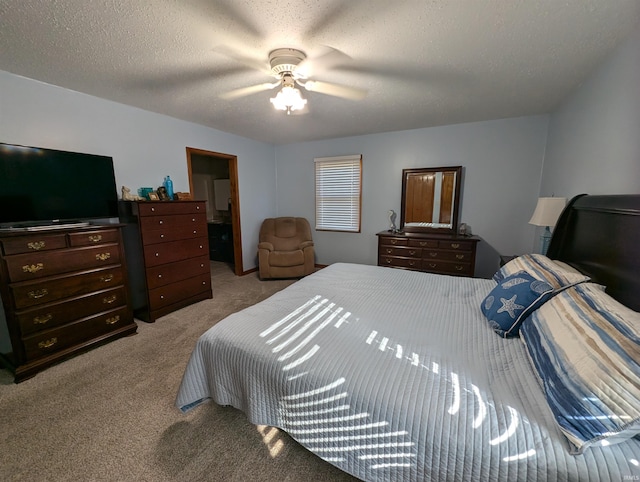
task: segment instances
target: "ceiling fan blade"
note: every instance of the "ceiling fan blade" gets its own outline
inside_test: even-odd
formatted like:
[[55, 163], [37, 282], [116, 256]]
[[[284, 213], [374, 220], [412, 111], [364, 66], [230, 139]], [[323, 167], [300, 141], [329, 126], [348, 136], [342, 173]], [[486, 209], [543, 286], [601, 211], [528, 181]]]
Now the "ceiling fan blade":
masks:
[[302, 78], [308, 78], [315, 75], [319, 72], [328, 70], [338, 65], [344, 64], [352, 60], [348, 55], [334, 48], [326, 46], [324, 52], [312, 58], [307, 58], [300, 63], [295, 69], [296, 76]]
[[311, 81], [311, 80], [304, 83], [300, 83], [306, 90], [320, 93], [328, 95], [340, 97], [352, 100], [361, 100], [366, 96], [367, 91], [362, 89], [344, 86], [336, 84], [318, 81]]
[[221, 94], [220, 93], [220, 98], [227, 100], [235, 99], [241, 97], [257, 93], [263, 91], [272, 89], [282, 84], [279, 82], [275, 82], [273, 83], [265, 83], [247, 87], [237, 89]]
[[220, 45], [213, 48], [213, 51], [237, 61], [251, 68], [264, 73], [270, 76], [272, 75], [268, 62], [245, 55], [238, 51], [228, 46]]

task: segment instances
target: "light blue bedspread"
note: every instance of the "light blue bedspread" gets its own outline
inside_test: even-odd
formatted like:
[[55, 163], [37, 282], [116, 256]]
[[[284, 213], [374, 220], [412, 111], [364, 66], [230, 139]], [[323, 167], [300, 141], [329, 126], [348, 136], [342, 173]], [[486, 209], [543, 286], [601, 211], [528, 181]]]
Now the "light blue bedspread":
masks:
[[209, 399], [244, 411], [252, 423], [280, 427], [311, 451], [350, 474], [367, 481], [467, 480], [472, 481], [605, 481], [640, 480], [640, 442], [634, 439], [611, 447], [592, 447], [581, 455], [570, 455], [567, 441], [557, 427], [520, 338], [504, 339], [495, 334], [480, 311], [480, 303], [496, 282], [489, 280], [436, 275], [372, 266], [338, 263], [317, 272], [258, 304], [224, 319], [201, 336], [193, 352], [175, 402], [184, 412]]

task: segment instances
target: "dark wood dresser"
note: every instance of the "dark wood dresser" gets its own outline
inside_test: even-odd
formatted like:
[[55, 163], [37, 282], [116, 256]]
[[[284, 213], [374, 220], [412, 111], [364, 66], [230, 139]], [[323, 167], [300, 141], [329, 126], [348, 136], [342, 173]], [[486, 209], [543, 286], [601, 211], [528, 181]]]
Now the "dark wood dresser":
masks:
[[185, 306], [212, 297], [207, 224], [205, 201], [120, 201], [120, 220], [126, 224], [124, 231], [125, 248], [129, 270], [129, 274], [134, 315], [145, 322], [153, 322], [158, 318]]
[[474, 276], [476, 248], [479, 238], [472, 236], [464, 236], [424, 233], [393, 233], [389, 231], [378, 232], [378, 265], [383, 266], [449, 275]]
[[0, 286], [3, 308], [0, 320], [0, 352], [5, 363], [15, 376], [15, 381], [19, 382], [58, 362], [98, 345], [136, 332], [137, 326], [134, 321], [128, 294], [128, 279], [120, 225], [93, 225], [88, 227], [49, 230], [40, 232], [18, 231], [0, 233]]

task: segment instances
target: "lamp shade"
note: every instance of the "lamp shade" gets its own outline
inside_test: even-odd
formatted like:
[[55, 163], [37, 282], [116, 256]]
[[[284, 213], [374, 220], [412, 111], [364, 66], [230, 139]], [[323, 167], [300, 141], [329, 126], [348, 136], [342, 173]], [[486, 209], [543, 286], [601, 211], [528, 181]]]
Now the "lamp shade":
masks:
[[566, 198], [554, 197], [542, 197], [538, 199], [537, 205], [531, 219], [530, 219], [529, 224], [540, 226], [549, 226], [554, 227], [561, 213], [566, 205]]

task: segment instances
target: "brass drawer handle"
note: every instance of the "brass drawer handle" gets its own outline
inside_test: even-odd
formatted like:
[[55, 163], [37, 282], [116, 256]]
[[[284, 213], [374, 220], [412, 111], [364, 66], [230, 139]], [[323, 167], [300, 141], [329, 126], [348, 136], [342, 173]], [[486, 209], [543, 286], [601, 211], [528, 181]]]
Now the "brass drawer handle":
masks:
[[23, 272], [28, 273], [35, 273], [43, 269], [44, 269], [44, 267], [43, 263], [38, 263], [36, 264], [28, 265], [24, 265], [22, 268]]
[[53, 318], [53, 316], [50, 312], [46, 314], [41, 316], [37, 316], [33, 318], [34, 325], [35, 324], [45, 324]]
[[109, 274], [107, 275], [103, 275], [100, 277], [100, 281], [105, 282], [105, 283], [108, 282], [112, 281], [114, 279], [114, 275], [113, 274]]
[[436, 268], [437, 266], [437, 264], [435, 263], [430, 263], [429, 266], [431, 268]]
[[415, 256], [416, 252], [415, 250], [410, 250], [409, 253], [411, 256]]
[[431, 252], [428, 254], [432, 257], [436, 257], [438, 256], [438, 252]]
[[46, 289], [40, 289], [38, 290], [30, 291], [28, 292], [28, 296], [33, 299], [38, 299], [48, 295], [48, 290]]
[[451, 246], [454, 249], [458, 249], [460, 246], [460, 244], [456, 243], [452, 243]]
[[111, 254], [109, 253], [99, 253], [101, 254], [96, 254], [96, 260], [103, 261], [104, 261], [108, 260], [111, 256]]
[[391, 248], [387, 248], [386, 250], [387, 254], [392, 254], [393, 250]]
[[464, 266], [457, 265], [455, 268], [456, 270], [461, 271], [464, 269]]
[[105, 320], [106, 324], [111, 325], [112, 325], [118, 322], [120, 319], [119, 315], [116, 315], [116, 316], [108, 318]]
[[411, 266], [415, 266], [415, 261], [411, 260], [407, 263]]
[[52, 338], [38, 343], [38, 347], [42, 349], [44, 349], [49, 348], [57, 343], [57, 338], [55, 337]]
[[394, 245], [397, 244], [398, 241], [395, 239], [390, 239], [390, 241], [389, 239], [390, 243]]
[[97, 243], [98, 242], [102, 240], [102, 235], [89, 235], [88, 237], [89, 241]]
[[117, 296], [115, 295], [110, 295], [112, 296], [104, 297], [103, 300], [102, 300], [104, 304], [110, 304], [117, 300]]
[[391, 264], [392, 262], [391, 258], [386, 258], [385, 261], [387, 264]]
[[419, 243], [421, 247], [427, 246], [427, 242], [423, 241], [420, 241]]
[[457, 253], [456, 258], [461, 260], [464, 259], [464, 255], [462, 254], [458, 254]]
[[38, 241], [36, 242], [29, 242], [27, 245], [29, 249], [38, 250], [39, 250], [45, 247], [46, 245], [45, 241]]

